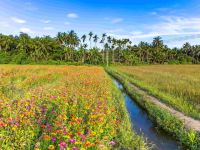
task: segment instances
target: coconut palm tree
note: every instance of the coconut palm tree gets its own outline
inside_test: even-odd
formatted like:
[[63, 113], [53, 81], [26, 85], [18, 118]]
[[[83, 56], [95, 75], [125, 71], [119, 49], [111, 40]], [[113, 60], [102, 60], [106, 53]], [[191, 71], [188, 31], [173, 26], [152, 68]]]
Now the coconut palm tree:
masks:
[[108, 59], [109, 55], [108, 57], [109, 44], [107, 43], [106, 42], [104, 46], [106, 53], [106, 65], [108, 68], [109, 62], [109, 57]]
[[89, 37], [90, 45], [90, 49], [92, 48], [92, 44], [91, 41], [92, 43], [92, 39], [93, 33], [92, 32], [89, 32]]
[[95, 46], [95, 48], [98, 41], [99, 37], [96, 35], [92, 38], [94, 39]]
[[112, 40], [112, 47], [111, 45], [112, 51], [112, 62], [114, 65], [115, 61], [115, 48], [117, 45], [117, 41], [114, 37]]
[[85, 34], [81, 37], [82, 41], [81, 49], [82, 53], [82, 63], [86, 62], [85, 61], [85, 54], [87, 46], [87, 44], [85, 44], [85, 43], [87, 36]]
[[102, 38], [100, 42], [102, 45], [102, 49], [103, 47], [102, 51], [102, 55], [103, 63], [105, 62], [105, 59], [104, 56], [105, 58], [104, 53], [104, 47], [105, 49], [104, 44], [107, 34], [106, 36], [106, 33], [103, 33], [102, 36]]
[[109, 63], [109, 52], [111, 47], [112, 41], [112, 37], [110, 36], [107, 37], [107, 43], [108, 41], [107, 45], [108, 43], [106, 53], [107, 67]]
[[83, 43], [85, 43], [87, 36], [84, 34], [81, 38]]

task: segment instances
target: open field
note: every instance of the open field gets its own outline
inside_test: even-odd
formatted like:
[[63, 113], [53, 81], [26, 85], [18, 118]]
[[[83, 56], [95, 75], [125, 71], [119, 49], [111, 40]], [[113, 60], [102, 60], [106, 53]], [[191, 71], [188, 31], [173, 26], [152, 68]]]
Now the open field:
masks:
[[71, 149], [75, 150], [80, 149], [100, 149], [123, 148], [136, 148], [146, 149], [143, 139], [138, 136], [136, 136], [132, 130], [130, 121], [124, 103], [120, 94], [110, 79], [101, 67], [90, 67], [58, 66], [22, 66], [2, 65], [0, 68], [0, 143], [2, 150], [11, 149], [33, 149], [37, 150], [50, 149]]
[[171, 106], [186, 114], [195, 118], [200, 119], [200, 65], [153, 65], [151, 66], [147, 66], [121, 67], [117, 67], [113, 68], [119, 73], [121, 73], [127, 77], [128, 77], [131, 82], [144, 89], [155, 96], [159, 97], [162, 100]]
[[[140, 81], [133, 79], [133, 77], [128, 74], [124, 73], [122, 73], [122, 71], [126, 72], [130, 71], [129, 67], [120, 67], [115, 68], [111, 67], [112, 68], [106, 68], [106, 71], [115, 78], [122, 83], [128, 93], [132, 98], [135, 101], [143, 108], [144, 108], [150, 117], [156, 124], [159, 128], [164, 130], [173, 136], [188, 149], [192, 149], [195, 150], [200, 148], [200, 137], [199, 130], [200, 124], [199, 120], [196, 120], [191, 117], [188, 117], [184, 115], [184, 113], [178, 111], [164, 103], [162, 102], [160, 98], [164, 95], [159, 95], [155, 93], [154, 93], [145, 87], [140, 86], [138, 85], [143, 85], [145, 84], [140, 84]], [[187, 103], [183, 102], [184, 103], [186, 107], [181, 107], [183, 108], [188, 109], [186, 104]], [[165, 99], [165, 102], [169, 102], [166, 100], [171, 100], [169, 99]], [[157, 95], [158, 99], [157, 97], [151, 95]], [[130, 67], [131, 69], [135, 67]], [[125, 69], [121, 71], [122, 68]], [[174, 101], [177, 99], [171, 99], [174, 100]]]

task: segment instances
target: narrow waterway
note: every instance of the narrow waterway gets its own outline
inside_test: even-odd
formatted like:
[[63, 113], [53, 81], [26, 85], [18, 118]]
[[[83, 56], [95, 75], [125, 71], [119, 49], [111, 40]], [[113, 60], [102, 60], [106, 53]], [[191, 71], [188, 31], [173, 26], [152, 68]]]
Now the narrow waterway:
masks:
[[145, 111], [130, 97], [124, 89], [122, 84], [116, 80], [114, 78], [113, 80], [114, 82], [121, 91], [124, 97], [127, 109], [129, 113], [133, 126], [134, 130], [138, 135], [142, 135], [146, 138], [148, 142], [153, 144], [155, 150], [179, 150], [183, 149], [178, 143], [175, 139], [170, 136], [163, 131], [157, 128], [153, 122], [150, 119]]

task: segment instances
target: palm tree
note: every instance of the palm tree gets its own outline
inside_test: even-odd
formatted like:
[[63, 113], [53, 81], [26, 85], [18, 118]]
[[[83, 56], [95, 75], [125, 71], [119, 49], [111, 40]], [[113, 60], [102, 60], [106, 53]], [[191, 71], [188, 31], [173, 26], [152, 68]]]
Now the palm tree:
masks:
[[87, 36], [84, 34], [81, 38], [83, 43], [85, 43]]
[[193, 55], [192, 54], [192, 47], [189, 42], [186, 42], [183, 46], [182, 48], [183, 52], [189, 56]]
[[112, 40], [112, 47], [111, 45], [112, 49], [112, 62], [114, 65], [115, 61], [115, 48], [117, 44], [117, 41], [114, 37]]
[[163, 47], [164, 46], [162, 38], [159, 36], [158, 36], [154, 38], [152, 43], [153, 47]]
[[82, 43], [83, 43], [81, 46], [81, 50], [83, 54], [82, 55], [82, 63], [86, 62], [85, 61], [85, 52], [87, 47], [87, 43], [86, 45], [85, 43], [87, 36], [85, 34], [80, 38], [82, 39]]
[[74, 50], [75, 46], [78, 46], [79, 45], [79, 41], [80, 41], [78, 36], [77, 35], [74, 31], [75, 30], [71, 30], [68, 34], [67, 39], [68, 37], [68, 43]]
[[57, 36], [57, 40], [60, 45], [64, 47], [65, 59], [66, 61], [66, 59], [70, 60], [69, 59], [73, 60], [72, 55], [73, 57], [73, 52], [75, 49], [75, 47], [79, 45], [79, 41], [80, 41], [76, 33], [72, 30], [67, 33], [64, 32], [62, 33], [59, 32]]
[[105, 62], [104, 57], [104, 43], [107, 35], [105, 34], [107, 33], [103, 33], [102, 36], [102, 38], [100, 42], [102, 44], [102, 48], [103, 48], [102, 52], [103, 64]]
[[154, 64], [156, 61], [156, 63], [160, 63], [161, 60], [162, 62], [162, 57], [161, 59], [162, 55], [162, 52], [164, 48], [164, 46], [162, 38], [159, 36], [157, 37], [156, 37], [153, 39], [152, 46], [154, 48], [153, 55], [154, 56], [153, 60]]
[[89, 36], [90, 46], [90, 50], [92, 46], [90, 45], [92, 45], [91, 42], [93, 41], [91, 41], [93, 34], [92, 32], [89, 32]]
[[99, 37], [96, 35], [92, 38], [94, 39], [95, 46], [95, 48], [98, 41]]
[[107, 39], [107, 43], [108, 41], [107, 45], [108, 43], [106, 52], [107, 60], [106, 58], [107, 62], [107, 67], [109, 63], [109, 51], [111, 47], [112, 41], [112, 40], [111, 36], [108, 36]]
[[107, 42], [104, 46], [104, 47], [106, 51], [106, 65], [108, 68], [109, 63], [108, 52], [109, 46]]

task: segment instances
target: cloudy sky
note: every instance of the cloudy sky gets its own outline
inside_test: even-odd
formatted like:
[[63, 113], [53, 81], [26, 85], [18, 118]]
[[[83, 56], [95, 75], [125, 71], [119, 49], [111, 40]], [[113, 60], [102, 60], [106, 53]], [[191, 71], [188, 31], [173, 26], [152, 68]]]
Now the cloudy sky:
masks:
[[88, 33], [90, 31], [100, 35], [105, 32], [117, 38], [130, 38], [136, 45], [140, 40], [144, 41], [151, 42], [153, 37], [160, 35], [163, 39], [170, 47], [181, 46], [184, 42], [188, 41], [193, 44], [200, 44], [200, 5], [199, 0], [0, 0], [0, 33], [7, 34], [19, 34], [19, 32], [24, 32], [29, 34], [32, 36], [39, 36], [48, 35], [55, 36], [59, 32], [66, 32], [72, 29], [76, 31], [80, 35]]

